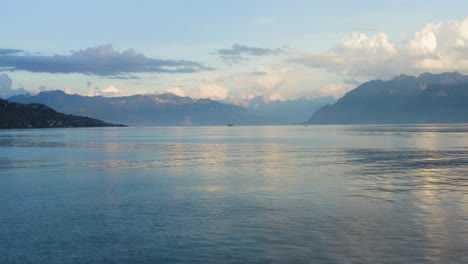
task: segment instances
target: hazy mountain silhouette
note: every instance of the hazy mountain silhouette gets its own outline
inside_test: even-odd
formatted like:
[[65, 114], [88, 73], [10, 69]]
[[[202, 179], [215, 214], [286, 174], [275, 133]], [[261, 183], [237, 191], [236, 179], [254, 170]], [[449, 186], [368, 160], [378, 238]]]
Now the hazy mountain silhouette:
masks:
[[317, 110], [306, 123], [319, 124], [342, 124], [373, 123], [377, 124], [388, 123], [455, 123], [468, 122], [468, 77], [455, 72], [451, 73], [434, 74], [426, 73], [416, 77], [401, 75], [387, 81], [375, 80], [364, 83], [348, 93], [332, 105], [327, 105]]
[[334, 103], [337, 100], [331, 96], [327, 97], [323, 97], [312, 99], [307, 99], [303, 97], [297, 99], [281, 101], [279, 100], [271, 101], [262, 96], [258, 96], [245, 101], [241, 104], [249, 110], [256, 113], [264, 119], [265, 123], [270, 124], [290, 124], [301, 123], [312, 115], [316, 110], [325, 105]]
[[58, 90], [54, 91], [42, 92], [34, 96], [26, 95], [21, 95], [10, 97], [11, 101], [22, 103], [40, 103], [45, 104], [57, 110], [68, 114], [85, 115], [115, 123], [122, 123], [130, 125], [148, 125], [152, 126], [179, 125], [226, 125], [229, 123], [237, 125], [264, 124], [264, 121], [260, 116], [244, 108], [235, 105], [225, 104], [209, 99], [193, 99], [189, 97], [182, 97], [169, 93], [159, 94], [137, 95], [121, 97], [103, 97], [99, 96], [93, 97], [74, 95], [70, 95]]
[[124, 126], [122, 125], [115, 125], [104, 122], [103, 121], [87, 117], [62, 114], [42, 104], [22, 104], [0, 99], [0, 128], [46, 128], [69, 127], [101, 127]]

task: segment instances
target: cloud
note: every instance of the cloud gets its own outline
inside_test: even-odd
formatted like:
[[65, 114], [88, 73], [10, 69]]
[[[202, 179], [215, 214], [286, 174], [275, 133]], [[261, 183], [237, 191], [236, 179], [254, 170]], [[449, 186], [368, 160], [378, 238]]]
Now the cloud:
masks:
[[[210, 98], [216, 100], [228, 101], [232, 103], [238, 103], [257, 96], [264, 96], [266, 100], [289, 99], [296, 98], [300, 96], [297, 91], [297, 87], [303, 88], [304, 75], [309, 76], [311, 71], [303, 72], [298, 72], [298, 68], [304, 68], [295, 66], [258, 66], [244, 72], [222, 75], [215, 73], [211, 73], [208, 75], [200, 75], [186, 82], [178, 80], [173, 80], [173, 82], [165, 88], [165, 92], [170, 92], [180, 96], [187, 96], [193, 98]], [[314, 96], [319, 96], [315, 93]]]
[[12, 96], [20, 94], [25, 94], [28, 92], [23, 88], [13, 89], [12, 86], [12, 79], [6, 74], [1, 74], [0, 77], [0, 97], [5, 99]]
[[0, 88], [3, 89], [11, 89], [12, 81], [12, 80], [7, 74], [4, 74], [0, 75]]
[[387, 78], [404, 73], [416, 75], [423, 72], [436, 72], [455, 71], [468, 72], [468, 17], [460, 21], [429, 23], [413, 34], [412, 38], [406, 39], [398, 43], [393, 41], [384, 33], [379, 33], [371, 36], [361, 33], [354, 33], [345, 37], [332, 49], [326, 53], [313, 53], [303, 54], [290, 58], [288, 61], [305, 65], [314, 68], [324, 68], [333, 72], [349, 74], [354, 77], [377, 78]]
[[231, 49], [219, 49], [218, 52], [221, 55], [246, 55], [257, 56], [274, 55], [278, 54], [279, 50], [275, 50], [266, 48], [253, 47], [243, 46], [245, 45], [234, 44]]
[[259, 76], [256, 79], [256, 83], [259, 87], [263, 88], [263, 92], [268, 95], [276, 93], [280, 87], [284, 84], [284, 80], [281, 76], [273, 74], [267, 74]]
[[93, 89], [89, 89], [86, 95], [89, 96], [95, 96], [112, 97], [129, 96], [133, 94], [138, 94], [142, 92], [136, 92], [132, 93], [127, 91], [125, 91], [113, 85], [110, 85], [103, 88], [96, 87]]
[[119, 96], [121, 93], [121, 92], [117, 87], [113, 86], [109, 86], [104, 88], [100, 91], [100, 93], [102, 96], [111, 97]]
[[357, 85], [355, 86], [362, 84], [362, 82], [352, 79], [344, 79], [343, 82], [344, 84], [348, 84]]
[[199, 87], [191, 89], [186, 87], [178, 85], [173, 85], [164, 91], [169, 92], [181, 97], [188, 96], [192, 98], [208, 98], [214, 100], [227, 100], [230, 96], [229, 92], [227, 88], [219, 84], [213, 83], [207, 83], [199, 86]]
[[196, 93], [196, 97], [201, 98], [209, 98], [215, 100], [224, 100], [228, 98], [229, 94], [227, 88], [224, 87], [220, 85], [214, 84], [208, 84], [200, 87]]
[[229, 64], [233, 64], [242, 62], [250, 60], [248, 56], [265, 56], [278, 55], [284, 52], [282, 49], [274, 49], [255, 47], [251, 47], [243, 45], [238, 44], [234, 44], [231, 48], [227, 49], [217, 49], [217, 53], [223, 61]]
[[73, 95], [74, 93], [72, 89], [68, 87], [64, 89], [64, 91], [66, 94]]
[[117, 51], [109, 44], [86, 49], [87, 50], [72, 51], [70, 55], [56, 55], [52, 56], [15, 54], [14, 50], [3, 49], [3, 53], [0, 52], [0, 68], [5, 68], [11, 70], [22, 70], [31, 72], [46, 73], [72, 73], [91, 74], [103, 76], [120, 76], [130, 73], [188, 73], [208, 70], [212, 69], [198, 62], [183, 60], [165, 60], [148, 57], [131, 49], [121, 52]]
[[396, 46], [389, 40], [388, 36], [382, 33], [369, 37], [362, 33], [354, 33], [350, 36], [347, 36], [333, 49], [329, 52], [324, 54], [304, 54], [289, 60], [314, 68], [326, 68], [331, 71], [341, 73], [345, 72], [353, 76], [373, 77], [382, 75], [390, 71], [388, 68], [391, 63], [392, 58], [398, 53]]
[[105, 76], [110, 79], [125, 80], [136, 80], [141, 79], [141, 77], [133, 75], [116, 75], [112, 76]]
[[5, 49], [0, 48], [0, 55], [6, 55], [19, 53], [24, 51], [23, 50], [15, 49]]
[[165, 92], [166, 92], [174, 94], [178, 96], [182, 97], [186, 96], [186, 92], [184, 92], [184, 87], [179, 86], [175, 85], [170, 86], [167, 90], [166, 88]]
[[340, 98], [349, 91], [355, 88], [355, 85], [337, 84], [332, 84], [324, 87], [319, 90], [320, 95], [325, 96], [332, 96], [336, 98]]
[[248, 72], [223, 76], [211, 79], [206, 82], [205, 85], [216, 85], [222, 87], [228, 92], [226, 97], [224, 93], [222, 96], [218, 95], [218, 98], [227, 97], [223, 100], [227, 100], [234, 103], [238, 103], [257, 96], [263, 96], [267, 100], [281, 100], [298, 97], [295, 95], [296, 89], [291, 88], [298, 85], [298, 81], [303, 77], [302, 73], [298, 73], [296, 67], [290, 67], [257, 66], [253, 72]]

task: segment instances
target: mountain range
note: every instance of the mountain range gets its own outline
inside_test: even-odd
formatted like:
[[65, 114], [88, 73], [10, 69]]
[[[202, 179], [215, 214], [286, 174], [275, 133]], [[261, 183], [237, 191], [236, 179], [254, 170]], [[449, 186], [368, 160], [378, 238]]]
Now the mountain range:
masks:
[[80, 127], [105, 127], [124, 126], [122, 125], [116, 125], [104, 122], [103, 121], [87, 117], [62, 114], [42, 104], [20, 104], [0, 99], [0, 129], [13, 128], [47, 128]]
[[261, 117], [241, 107], [222, 103], [208, 99], [193, 99], [189, 97], [181, 97], [170, 93], [126, 96], [124, 97], [108, 97], [96, 96], [92, 97], [77, 95], [71, 95], [58, 90], [52, 91], [42, 92], [36, 95], [21, 95], [10, 97], [9, 100], [20, 103], [40, 103], [45, 104], [63, 113], [79, 115], [85, 115], [115, 123], [122, 123], [130, 125], [164, 126], [181, 125], [217, 125], [236, 124], [249, 125], [262, 123]]
[[363, 124], [408, 123], [468, 123], [468, 76], [462, 75], [457, 72], [436, 74], [424, 73], [417, 77], [401, 75], [387, 81], [375, 80], [364, 83], [346, 94], [334, 104], [324, 106], [317, 110], [306, 122], [310, 124]]
[[225, 125], [229, 124], [238, 125], [292, 124], [302, 122], [321, 106], [334, 101], [332, 97], [310, 100], [302, 98], [296, 100], [267, 102], [261, 96], [242, 103], [248, 107], [244, 107], [216, 101], [209, 99], [195, 99], [188, 97], [183, 97], [170, 93], [136, 95], [121, 97], [84, 96], [67, 94], [60, 90], [43, 92], [36, 95], [25, 94], [10, 97], [9, 100], [20, 103], [39, 103], [47, 105], [58, 111], [68, 114], [83, 115], [104, 120], [108, 122], [119, 123], [136, 126], [140, 125], [151, 126], [213, 125]]

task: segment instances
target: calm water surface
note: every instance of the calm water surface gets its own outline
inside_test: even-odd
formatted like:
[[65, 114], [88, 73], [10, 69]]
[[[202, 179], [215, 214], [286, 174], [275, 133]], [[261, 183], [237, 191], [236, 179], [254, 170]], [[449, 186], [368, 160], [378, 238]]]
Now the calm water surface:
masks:
[[448, 126], [337, 126], [215, 127], [7, 130], [0, 131], [0, 263], [290, 263], [468, 263], [468, 125]]

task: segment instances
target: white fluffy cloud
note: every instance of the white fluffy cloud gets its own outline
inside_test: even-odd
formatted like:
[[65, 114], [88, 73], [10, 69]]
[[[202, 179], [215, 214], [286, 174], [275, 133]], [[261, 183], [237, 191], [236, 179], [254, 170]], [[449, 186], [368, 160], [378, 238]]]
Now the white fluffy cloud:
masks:
[[109, 86], [104, 88], [101, 90], [101, 95], [106, 96], [113, 97], [111, 96], [116, 96], [121, 94], [121, 92], [117, 87], [113, 86]]
[[188, 96], [194, 98], [207, 98], [215, 100], [227, 100], [230, 96], [228, 89], [226, 87], [219, 85], [215, 83], [208, 83], [200, 86], [196, 88], [190, 88], [178, 85], [173, 85], [164, 91], [167, 92], [172, 93], [178, 96]]
[[282, 100], [287, 99], [292, 96], [290, 93], [291, 92], [289, 88], [295, 84], [297, 80], [303, 78], [301, 74], [300, 75], [295, 67], [287, 66], [274, 67], [270, 66], [258, 66], [254, 74], [246, 75], [246, 81], [251, 82], [253, 85], [252, 91], [255, 96], [263, 96], [264, 99], [272, 101], [277, 100]]
[[12, 79], [6, 74], [1, 74], [0, 77], [0, 97], [5, 99], [13, 95], [24, 94], [28, 92], [23, 88], [12, 89]]
[[131, 93], [123, 90], [113, 85], [109, 85], [101, 89], [102, 88], [97, 87], [93, 89], [88, 90], [87, 96], [98, 96], [111, 97], [128, 96], [132, 94], [138, 94], [138, 92]]
[[[303, 73], [298, 73], [297, 67], [285, 66], [259, 66], [249, 71], [230, 75], [205, 77], [197, 80], [199, 84], [194, 86], [175, 84], [166, 89], [165, 92], [170, 92], [180, 96], [188, 96], [194, 98], [210, 98], [216, 100], [225, 100], [234, 103], [238, 103], [257, 96], [262, 96], [267, 100], [280, 100], [294, 98], [298, 97], [294, 89], [290, 88], [297, 84], [297, 80], [303, 78]], [[319, 96], [318, 94], [313, 96]]]
[[228, 98], [229, 94], [227, 88], [224, 87], [220, 85], [214, 84], [208, 84], [200, 87], [196, 93], [196, 97], [201, 98], [209, 98], [215, 100], [224, 100]]
[[468, 72], [468, 17], [460, 21], [429, 23], [413, 34], [412, 38], [397, 43], [392, 41], [385, 33], [368, 36], [362, 33], [354, 33], [343, 38], [333, 49], [326, 53], [304, 54], [295, 57], [290, 60], [314, 68], [325, 68], [331, 71], [346, 73], [354, 76], [368, 78], [388, 78], [402, 73], [417, 74], [427, 71], [433, 72], [454, 71]]
[[74, 93], [72, 89], [68, 87], [64, 89], [64, 91], [66, 94], [73, 95]]
[[168, 92], [174, 94], [178, 96], [182, 96], [180, 97], [186, 96], [186, 92], [184, 92], [184, 87], [175, 85], [170, 86], [167, 90], [166, 88], [165, 92]]

